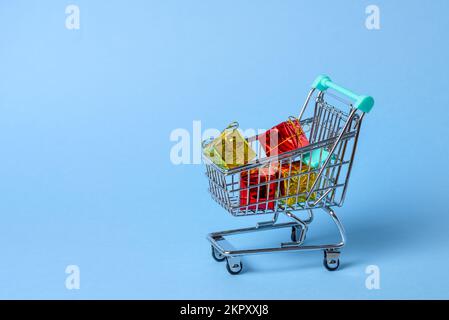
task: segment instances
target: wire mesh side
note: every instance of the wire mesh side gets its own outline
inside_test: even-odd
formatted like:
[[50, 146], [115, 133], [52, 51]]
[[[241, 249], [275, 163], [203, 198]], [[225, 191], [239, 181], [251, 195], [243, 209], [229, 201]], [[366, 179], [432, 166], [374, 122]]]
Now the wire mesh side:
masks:
[[344, 192], [353, 156], [354, 140], [358, 130], [360, 118], [358, 115], [353, 118], [347, 130], [347, 135], [342, 138], [335, 149], [331, 159], [316, 185], [313, 193], [308, 197], [310, 189], [320, 170], [320, 166], [313, 168], [306, 160], [306, 155], [314, 152], [318, 152], [320, 165], [325, 160], [326, 152], [330, 151], [348, 118], [348, 114], [341, 111], [323, 100], [317, 100], [315, 105], [314, 116], [301, 122], [303, 128], [307, 135], [311, 145], [291, 152], [288, 156], [272, 157], [267, 158], [265, 153], [256, 136], [248, 139], [252, 149], [256, 151], [257, 157], [253, 162], [257, 165], [244, 166], [230, 175], [211, 164], [206, 165], [206, 174], [209, 180], [209, 190], [214, 200], [235, 216], [240, 216], [275, 213], [282, 211], [296, 211], [321, 207], [325, 205], [329, 207], [342, 205], [344, 197]]

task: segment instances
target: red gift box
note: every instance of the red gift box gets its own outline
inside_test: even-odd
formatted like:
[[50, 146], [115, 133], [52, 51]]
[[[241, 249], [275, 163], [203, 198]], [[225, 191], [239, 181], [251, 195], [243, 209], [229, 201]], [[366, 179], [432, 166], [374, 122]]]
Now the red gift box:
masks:
[[[278, 189], [279, 182], [269, 182], [279, 179], [281, 172], [278, 167], [269, 167], [271, 168], [250, 169], [249, 180], [248, 182], [248, 171], [245, 171], [240, 174], [240, 188], [242, 189], [240, 192], [240, 206], [245, 206], [245, 208], [240, 209], [245, 211], [247, 205], [249, 210], [273, 210], [275, 206], [275, 201], [269, 201], [270, 200], [275, 200], [277, 193], [283, 194], [284, 190], [284, 185], [282, 182]], [[260, 187], [256, 186], [260, 184]], [[268, 200], [269, 202], [263, 202]], [[259, 173], [260, 175], [260, 181], [259, 178]]]
[[265, 150], [267, 156], [279, 155], [285, 152], [290, 151], [309, 145], [309, 142], [302, 128], [298, 119], [292, 117], [288, 120], [283, 122], [275, 126], [269, 130], [262, 134], [258, 136], [258, 139]]

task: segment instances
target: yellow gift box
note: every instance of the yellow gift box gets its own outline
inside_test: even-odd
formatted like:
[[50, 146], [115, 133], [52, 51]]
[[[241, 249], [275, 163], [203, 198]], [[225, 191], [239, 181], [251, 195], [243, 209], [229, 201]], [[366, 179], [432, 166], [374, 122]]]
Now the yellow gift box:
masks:
[[[285, 194], [287, 196], [292, 196], [294, 197], [289, 197], [284, 200], [284, 203], [291, 206], [297, 203], [305, 202], [307, 197], [307, 193], [310, 191], [317, 176], [316, 172], [310, 172], [311, 169], [306, 165], [299, 161], [291, 163], [291, 170], [290, 168], [290, 164], [286, 164], [282, 166], [282, 176], [287, 179], [284, 180]], [[314, 192], [308, 200], [316, 200], [316, 193]]]
[[256, 157], [256, 153], [254, 151], [249, 145], [246, 139], [242, 135], [238, 129], [238, 122], [233, 122], [215, 139], [204, 146], [203, 151], [204, 153], [212, 162], [225, 169], [230, 169], [244, 165]]

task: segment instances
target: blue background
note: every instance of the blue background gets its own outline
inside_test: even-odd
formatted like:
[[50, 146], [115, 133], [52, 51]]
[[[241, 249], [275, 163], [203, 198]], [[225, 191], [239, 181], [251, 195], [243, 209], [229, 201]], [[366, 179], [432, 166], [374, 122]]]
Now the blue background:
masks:
[[[0, 1], [0, 298], [237, 298], [304, 299], [313, 298], [449, 298], [448, 169], [448, 111], [449, 1], [418, 1], [170, 1]], [[170, 160], [170, 133], [177, 127], [192, 131], [192, 120], [201, 120], [203, 128], [221, 128], [237, 118], [242, 128], [268, 128], [298, 111], [315, 76], [328, 73], [337, 83], [374, 96], [377, 104], [364, 123], [348, 196], [343, 208], [337, 211], [346, 227], [349, 243], [343, 252], [341, 271], [330, 273], [321, 266], [321, 252], [253, 256], [244, 259], [245, 272], [238, 276], [229, 276], [224, 267], [211, 259], [209, 245], [205, 239], [207, 232], [255, 224], [255, 219], [233, 218], [209, 198], [202, 165], [173, 165]], [[320, 211], [307, 239], [331, 239], [336, 231]], [[242, 238], [239, 245], [274, 244], [289, 238], [287, 229], [254, 238]], [[81, 9], [81, 30], [65, 29], [65, 5], [76, 3]], [[371, 3], [381, 7], [381, 30], [365, 29], [365, 7]], [[65, 267], [73, 263], [81, 268], [81, 290], [65, 289]], [[381, 290], [367, 290], [365, 268], [370, 264], [379, 265]]]

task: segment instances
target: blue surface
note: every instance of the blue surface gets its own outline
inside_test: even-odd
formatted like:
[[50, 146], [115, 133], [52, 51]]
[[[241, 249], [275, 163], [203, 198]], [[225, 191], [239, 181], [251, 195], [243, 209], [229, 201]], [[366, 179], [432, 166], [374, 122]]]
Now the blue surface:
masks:
[[[0, 209], [0, 298], [237, 298], [449, 298], [449, 262], [448, 167], [448, 112], [449, 1], [374, 1], [381, 9], [381, 30], [365, 29], [365, 8], [372, 1], [223, 1], [74, 1], [81, 9], [81, 30], [67, 30], [64, 25], [66, 1], [3, 1], [0, 5]], [[346, 204], [338, 211], [348, 232], [348, 245], [343, 252], [341, 270], [330, 274], [321, 265], [321, 253], [267, 255], [245, 258], [246, 271], [238, 276], [230, 276], [222, 265], [211, 260], [206, 232], [253, 224], [255, 219], [233, 218], [209, 198], [202, 165], [173, 165], [168, 154], [174, 144], [168, 139], [173, 128], [191, 129], [193, 120], [201, 120], [204, 128], [221, 128], [236, 118], [243, 128], [267, 128], [298, 112], [311, 83], [318, 74], [329, 74], [336, 82], [362, 94], [371, 94], [377, 102], [365, 120]], [[64, 268], [71, 263], [81, 267], [81, 290], [66, 290]], [[365, 267], [378, 264], [381, 272], [381, 290], [365, 289]], [[308, 239], [331, 236], [334, 231], [320, 213]], [[284, 233], [265, 234], [262, 239], [242, 238], [240, 244], [275, 243], [289, 237]]]

